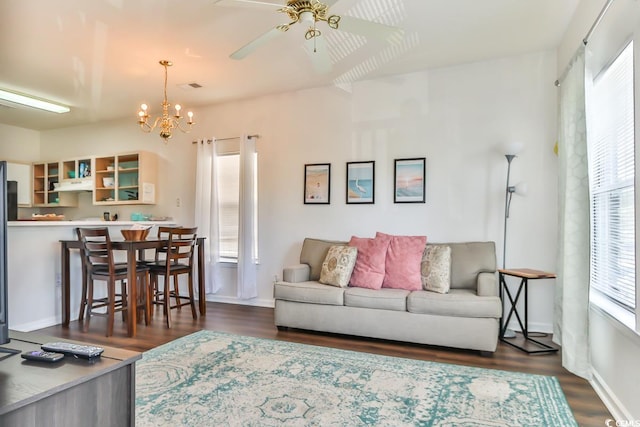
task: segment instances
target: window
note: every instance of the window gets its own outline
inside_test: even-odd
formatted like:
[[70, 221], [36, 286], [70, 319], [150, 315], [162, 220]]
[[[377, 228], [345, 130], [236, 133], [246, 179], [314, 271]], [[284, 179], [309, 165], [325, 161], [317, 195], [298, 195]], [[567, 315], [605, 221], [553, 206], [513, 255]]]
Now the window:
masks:
[[[216, 169], [217, 173], [218, 209], [219, 239], [219, 253], [222, 262], [236, 262], [238, 257], [239, 224], [240, 206], [240, 156], [238, 152], [226, 152], [217, 156]], [[254, 228], [256, 236], [258, 232], [257, 223], [257, 173], [254, 173], [254, 192], [253, 196], [254, 222]], [[253, 251], [255, 259], [257, 259], [257, 237], [254, 241]], [[257, 154], [254, 153], [253, 162], [254, 171], [257, 171]]]
[[220, 257], [224, 259], [237, 259], [238, 253], [239, 208], [239, 154], [229, 154], [219, 156], [217, 164], [218, 180], [218, 197], [219, 207], [218, 211], [219, 225], [219, 249]]
[[595, 78], [588, 106], [590, 123], [588, 138], [591, 211], [591, 274], [590, 281], [592, 301], [623, 323], [635, 330], [636, 293], [635, 281], [635, 195], [634, 186], [635, 174], [633, 56], [633, 42], [630, 42], [614, 61]]

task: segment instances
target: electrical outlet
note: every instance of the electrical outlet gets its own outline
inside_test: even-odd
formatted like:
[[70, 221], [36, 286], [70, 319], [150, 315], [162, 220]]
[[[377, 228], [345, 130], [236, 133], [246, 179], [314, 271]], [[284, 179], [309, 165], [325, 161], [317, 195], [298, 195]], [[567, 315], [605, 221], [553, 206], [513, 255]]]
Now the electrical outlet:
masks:
[[176, 198], [176, 207], [181, 207], [181, 198], [177, 197], [179, 198]]

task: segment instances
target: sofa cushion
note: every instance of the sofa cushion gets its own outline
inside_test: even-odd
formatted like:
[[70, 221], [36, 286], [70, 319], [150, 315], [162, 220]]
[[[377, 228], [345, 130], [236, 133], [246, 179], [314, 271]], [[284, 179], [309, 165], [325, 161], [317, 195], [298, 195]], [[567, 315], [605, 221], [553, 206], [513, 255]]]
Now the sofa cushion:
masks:
[[451, 248], [451, 288], [476, 289], [477, 283], [477, 277], [480, 272], [496, 272], [496, 256], [495, 243], [490, 241], [488, 242], [447, 243]]
[[361, 288], [346, 288], [344, 295], [344, 300], [345, 306], [378, 309], [401, 311], [406, 311], [406, 300], [410, 292], [406, 290], [394, 289], [381, 289], [377, 290]]
[[372, 238], [360, 238], [353, 235], [348, 245], [357, 247], [358, 253], [356, 263], [350, 281], [350, 286], [374, 289], [381, 289], [385, 274], [385, 260], [390, 238], [383, 236]]
[[322, 267], [320, 279], [320, 283], [334, 286], [345, 287], [348, 285], [357, 257], [357, 247], [341, 245], [333, 245], [329, 250]]
[[421, 269], [422, 289], [440, 293], [446, 293], [450, 290], [451, 276], [451, 248], [446, 245], [426, 245], [423, 254], [421, 264]]
[[390, 240], [389, 246], [387, 250], [385, 264], [385, 275], [382, 286], [385, 288], [389, 288], [411, 290], [418, 290], [422, 289], [421, 273], [421, 261], [427, 239], [425, 236], [393, 236], [378, 232], [375, 237], [384, 237]]
[[323, 263], [330, 247], [334, 245], [346, 244], [346, 242], [305, 238], [301, 251], [300, 258], [300, 263], [310, 265], [310, 272], [309, 279], [313, 281], [319, 280]]
[[344, 305], [344, 289], [338, 287], [325, 285], [315, 281], [309, 281], [307, 282], [294, 283], [284, 282], [276, 282], [274, 285], [274, 295], [275, 299], [285, 300], [297, 302], [331, 305]]
[[479, 318], [497, 318], [501, 317], [501, 302], [499, 297], [485, 297], [477, 296], [475, 292], [465, 289], [451, 289], [448, 294], [442, 294], [429, 291], [417, 291], [411, 292], [407, 299], [407, 311], [418, 314], [427, 314], [458, 317]]

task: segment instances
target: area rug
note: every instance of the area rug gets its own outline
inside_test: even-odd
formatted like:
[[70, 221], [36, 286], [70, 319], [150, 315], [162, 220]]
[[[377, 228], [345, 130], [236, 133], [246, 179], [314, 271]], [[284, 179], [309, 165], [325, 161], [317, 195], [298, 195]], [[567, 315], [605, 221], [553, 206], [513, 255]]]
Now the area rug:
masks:
[[556, 378], [552, 377], [428, 362], [207, 331], [200, 331], [144, 353], [136, 368], [136, 426], [349, 426], [368, 425], [391, 426], [560, 426], [565, 427], [577, 425]]

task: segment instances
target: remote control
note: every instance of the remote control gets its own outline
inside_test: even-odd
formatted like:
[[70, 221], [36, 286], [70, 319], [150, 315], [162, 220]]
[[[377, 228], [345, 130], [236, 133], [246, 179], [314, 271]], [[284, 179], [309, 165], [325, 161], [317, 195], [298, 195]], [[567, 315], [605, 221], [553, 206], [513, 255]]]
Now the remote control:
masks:
[[32, 361], [38, 361], [47, 362], [51, 363], [59, 361], [63, 359], [64, 355], [60, 353], [48, 352], [40, 350], [30, 351], [22, 353], [21, 356], [24, 359]]
[[64, 342], [54, 342], [41, 345], [42, 350], [53, 352], [61, 353], [65, 355], [70, 355], [81, 358], [90, 359], [100, 356], [104, 350], [103, 348], [94, 346], [76, 344]]

